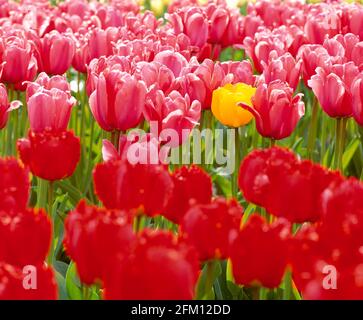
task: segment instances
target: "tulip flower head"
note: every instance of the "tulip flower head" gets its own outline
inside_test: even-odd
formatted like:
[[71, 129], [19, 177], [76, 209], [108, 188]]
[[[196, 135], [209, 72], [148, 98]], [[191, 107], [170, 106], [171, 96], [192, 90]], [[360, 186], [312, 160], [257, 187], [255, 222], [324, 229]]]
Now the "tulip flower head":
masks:
[[10, 112], [17, 109], [21, 106], [21, 102], [19, 101], [12, 101], [11, 104], [8, 100], [8, 97], [6, 87], [2, 84], [0, 84], [0, 129], [2, 129], [6, 126], [9, 116]]
[[28, 84], [26, 92], [27, 96], [27, 103], [30, 125], [32, 132], [41, 132], [47, 130], [58, 132], [66, 131], [71, 114], [72, 107], [76, 104], [76, 99], [70, 94], [70, 87], [65, 77], [57, 75], [49, 78], [43, 71], [38, 77], [36, 81]]
[[253, 117], [252, 113], [242, 108], [237, 104], [242, 103], [246, 105], [252, 106], [252, 98], [256, 92], [256, 88], [250, 86], [243, 83], [238, 83], [234, 85], [228, 84], [213, 91], [212, 104], [211, 110], [214, 115], [222, 124], [236, 128], [247, 124], [251, 121]]
[[252, 99], [252, 106], [247, 104], [241, 103], [244, 108], [252, 113], [255, 117], [257, 130], [262, 136], [277, 140], [285, 138], [291, 135], [301, 117], [305, 114], [305, 109], [304, 102], [301, 100], [302, 94], [299, 94], [293, 97], [293, 90], [289, 87], [287, 83], [279, 80], [275, 80], [268, 84], [264, 83], [259, 84], [255, 94]]
[[64, 179], [72, 175], [75, 170], [80, 158], [80, 139], [74, 135], [71, 131], [58, 132], [44, 131], [39, 133], [30, 131], [28, 137], [17, 141], [17, 146], [20, 157], [23, 163], [28, 166], [33, 174], [43, 179], [51, 181]]

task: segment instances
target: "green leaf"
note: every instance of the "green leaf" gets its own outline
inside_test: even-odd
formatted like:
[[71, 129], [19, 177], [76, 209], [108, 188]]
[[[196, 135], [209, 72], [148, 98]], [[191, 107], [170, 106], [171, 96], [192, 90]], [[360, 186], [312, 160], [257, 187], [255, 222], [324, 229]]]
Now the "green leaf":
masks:
[[350, 142], [343, 155], [343, 161], [342, 159], [343, 165], [343, 169], [345, 170], [349, 165], [352, 159], [360, 144], [360, 139], [356, 138]]
[[69, 299], [74, 300], [82, 300], [83, 297], [81, 288], [81, 284], [78, 276], [77, 273], [75, 264], [72, 261], [69, 265], [67, 272], [65, 282], [66, 280], [66, 289]]
[[198, 281], [196, 298], [199, 300], [200, 299], [207, 300], [214, 299], [215, 297], [214, 293], [213, 288], [214, 283], [218, 277], [222, 273], [222, 269], [218, 260], [213, 260], [215, 261], [210, 261], [206, 263], [205, 264]]
[[55, 277], [57, 282], [58, 292], [58, 296], [60, 300], [68, 300], [68, 296], [66, 287], [66, 283], [65, 279], [59, 272], [55, 271]]

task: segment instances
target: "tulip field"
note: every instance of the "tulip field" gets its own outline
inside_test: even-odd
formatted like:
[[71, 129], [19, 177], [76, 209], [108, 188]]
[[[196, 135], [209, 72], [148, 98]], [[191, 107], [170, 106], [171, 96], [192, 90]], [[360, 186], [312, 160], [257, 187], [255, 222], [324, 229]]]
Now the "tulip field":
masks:
[[0, 300], [316, 300], [363, 299], [363, 3], [358, 1], [244, 0], [70, 0], [60, 1], [0, 0]]

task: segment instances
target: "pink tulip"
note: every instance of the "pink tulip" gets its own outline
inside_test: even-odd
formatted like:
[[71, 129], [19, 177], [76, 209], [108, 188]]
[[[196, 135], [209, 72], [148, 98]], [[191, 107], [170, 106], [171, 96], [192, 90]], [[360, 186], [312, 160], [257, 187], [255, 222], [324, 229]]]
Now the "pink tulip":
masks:
[[280, 80], [288, 83], [290, 87], [294, 90], [296, 90], [300, 77], [301, 66], [302, 64], [302, 60], [299, 60], [297, 63], [290, 53], [286, 53], [278, 58], [276, 51], [272, 51], [270, 55], [269, 61], [268, 65], [264, 64], [264, 69], [262, 77], [260, 79], [264, 82], [268, 84], [275, 80]]
[[113, 69], [126, 72], [131, 72], [131, 62], [126, 57], [122, 57], [113, 55], [108, 57], [107, 58], [103, 56], [98, 59], [93, 59], [89, 64], [87, 68], [87, 72], [86, 89], [87, 95], [90, 96], [92, 92], [96, 89], [96, 84], [98, 80], [99, 75], [104, 71]]
[[261, 73], [263, 70], [262, 62], [267, 63], [269, 58], [270, 52], [276, 51], [279, 56], [287, 52], [287, 47], [286, 40], [282, 34], [278, 32], [274, 33], [267, 29], [266, 30], [262, 30], [254, 35], [254, 39], [247, 37], [244, 40], [243, 44], [247, 54], [253, 60], [254, 66], [257, 71]]
[[201, 115], [201, 105], [199, 101], [195, 100], [192, 103], [188, 95], [183, 96], [177, 91], [172, 91], [169, 95], [165, 96], [161, 90], [150, 93], [145, 107], [144, 114], [146, 121], [157, 121], [160, 132], [160, 138], [164, 141], [169, 141], [168, 137], [170, 138], [168, 129], [174, 130], [172, 132], [178, 135], [174, 138], [178, 139], [170, 142], [170, 146], [175, 147], [184, 142], [187, 138], [191, 130], [197, 125]]
[[223, 81], [223, 84], [228, 83], [236, 84], [237, 83], [242, 82], [252, 86], [254, 85], [256, 78], [253, 73], [253, 71], [251, 63], [247, 60], [242, 60], [244, 61], [232, 61], [222, 62], [221, 65], [226, 76], [225, 77]]
[[126, 135], [121, 135], [120, 137], [118, 150], [109, 140], [103, 140], [102, 147], [102, 156], [104, 161], [123, 160], [127, 160], [133, 164], [139, 163], [146, 164], [146, 163], [153, 164], [159, 164], [166, 163], [167, 158], [170, 148], [165, 147], [161, 148], [161, 144], [157, 137], [153, 136], [150, 132], [141, 136], [135, 132], [131, 132]]
[[49, 74], [56, 74], [61, 75], [65, 73], [70, 67], [73, 59], [75, 48], [74, 40], [70, 36], [57, 32], [55, 30], [45, 35], [40, 41], [38, 62], [40, 71], [43, 71]]
[[207, 42], [208, 36], [208, 22], [205, 16], [197, 7], [193, 7], [186, 12], [184, 16], [184, 28], [185, 34], [189, 37], [191, 41], [191, 45], [195, 45], [196, 46], [201, 47]]
[[220, 44], [226, 31], [230, 21], [229, 13], [227, 9], [221, 6], [217, 6], [214, 4], [210, 4], [207, 10], [209, 14], [209, 22], [210, 20], [209, 29], [209, 42], [215, 44]]
[[188, 65], [188, 61], [180, 53], [171, 51], [170, 50], [166, 50], [161, 52], [160, 52], [155, 56], [154, 61], [162, 64], [168, 67], [173, 73], [175, 77], [178, 77], [181, 73], [183, 69], [184, 68]]
[[352, 115], [352, 96], [350, 89], [354, 79], [359, 73], [358, 67], [355, 66], [353, 62], [350, 62], [345, 64], [332, 66], [330, 70], [325, 70], [322, 68], [318, 67], [316, 71], [316, 75], [312, 76], [308, 83], [318, 100], [323, 110], [331, 117], [348, 117]]
[[351, 32], [356, 35], [359, 36], [360, 40], [363, 41], [363, 8], [360, 6], [355, 6], [354, 11], [351, 13], [349, 22], [350, 32]]
[[327, 51], [333, 64], [341, 64], [345, 62], [345, 49], [342, 43], [337, 40], [334, 38], [330, 39], [326, 39], [323, 44], [323, 46]]
[[351, 59], [355, 64], [357, 66], [361, 69], [359, 70], [363, 70], [363, 41], [357, 43], [352, 50]]
[[113, 43], [117, 42], [119, 35], [119, 29], [114, 27], [110, 27], [104, 30], [96, 28], [90, 32], [89, 37], [89, 51], [91, 59], [98, 58], [102, 56], [109, 56], [113, 54]]
[[340, 42], [344, 48], [346, 60], [351, 61], [352, 59], [352, 53], [355, 47], [359, 42], [359, 37], [351, 33], [348, 33], [344, 35], [339, 34], [334, 37], [334, 39]]
[[263, 21], [260, 16], [252, 15], [254, 14], [250, 14], [246, 16], [245, 17], [243, 21], [243, 38], [248, 37], [252, 38], [257, 31], [260, 26], [263, 26]]
[[135, 68], [134, 75], [145, 82], [146, 86], [149, 88], [155, 85], [159, 89], [166, 93], [170, 91], [174, 81], [175, 77], [173, 71], [166, 66], [158, 62], [154, 61], [152, 62], [141, 62], [137, 63]]
[[300, 48], [304, 45], [308, 43], [304, 31], [300, 28], [295, 25], [291, 25], [288, 29], [289, 34], [291, 38], [290, 40], [291, 42], [289, 46], [288, 51], [293, 55], [291, 56], [296, 57], [298, 53]]
[[10, 83], [16, 85], [21, 85], [23, 81], [32, 81], [36, 74], [38, 66], [37, 67], [37, 62], [33, 54], [33, 47], [32, 43], [24, 38], [16, 36], [10, 36], [6, 37], [0, 38], [0, 63], [5, 62], [1, 79], [4, 82]]
[[208, 34], [209, 24], [206, 16], [202, 9], [195, 6], [193, 7], [189, 7], [183, 8], [174, 13], [164, 15], [169, 22], [174, 30], [175, 34], [185, 33], [190, 39], [192, 46], [196, 46], [202, 48], [206, 43], [208, 38]]
[[88, 40], [85, 36], [81, 36], [79, 35], [78, 39], [74, 42], [76, 43], [75, 50], [72, 63], [73, 68], [79, 72], [84, 73], [88, 72], [87, 71], [87, 66], [91, 60], [90, 52], [89, 47]]
[[48, 77], [47, 73], [41, 72], [36, 81], [28, 84], [26, 91], [26, 96], [29, 120], [31, 129], [34, 132], [42, 132], [46, 130], [57, 132], [66, 131], [70, 119], [72, 107], [76, 104], [76, 99], [70, 94], [70, 87], [65, 77], [57, 75], [52, 77]]
[[243, 26], [244, 22], [243, 17], [239, 14], [238, 10], [234, 11], [230, 11], [229, 14], [229, 22], [224, 34], [222, 38], [221, 39], [221, 43], [222, 47], [226, 47], [234, 45], [239, 44], [241, 45], [243, 41]]
[[341, 21], [337, 10], [333, 9], [325, 10], [321, 13], [315, 14], [311, 14], [307, 19], [304, 29], [307, 38], [310, 44], [322, 44], [326, 38], [332, 38], [341, 31]]
[[361, 74], [355, 78], [352, 84], [351, 90], [352, 96], [352, 102], [353, 116], [354, 118], [360, 126], [363, 126], [363, 75]]
[[301, 100], [302, 94], [299, 94], [293, 97], [293, 91], [286, 83], [279, 80], [276, 80], [268, 84], [262, 83], [258, 86], [255, 94], [252, 100], [253, 106], [242, 105], [242, 107], [251, 112], [255, 117], [257, 130], [262, 136], [277, 140], [285, 138], [291, 135], [301, 117], [305, 114], [305, 109], [304, 102]]
[[316, 68], [319, 67], [323, 68], [323, 69], [331, 67], [332, 63], [330, 56], [325, 48], [320, 45], [305, 45], [299, 50], [298, 57], [302, 59], [302, 75], [305, 85], [309, 86], [308, 82], [312, 76], [316, 74]]
[[21, 105], [22, 104], [18, 101], [13, 101], [9, 104], [6, 88], [3, 84], [0, 84], [0, 129], [2, 129], [6, 126], [8, 119], [9, 113], [13, 110], [18, 109]]
[[138, 125], [142, 117], [142, 111], [144, 107], [144, 103], [147, 89], [144, 82], [138, 80], [133, 76], [116, 68], [114, 69], [107, 69], [99, 74], [95, 83], [95, 89], [92, 93], [89, 100], [91, 110], [94, 117], [102, 129], [109, 131], [115, 131], [113, 130], [123, 131]]
[[222, 66], [218, 63], [214, 63], [212, 60], [206, 59], [199, 65], [193, 70], [193, 73], [201, 79], [204, 83], [206, 90], [206, 97], [203, 104], [203, 109], [210, 109], [211, 105], [212, 94], [215, 89], [222, 85], [222, 83], [225, 77], [225, 73]]

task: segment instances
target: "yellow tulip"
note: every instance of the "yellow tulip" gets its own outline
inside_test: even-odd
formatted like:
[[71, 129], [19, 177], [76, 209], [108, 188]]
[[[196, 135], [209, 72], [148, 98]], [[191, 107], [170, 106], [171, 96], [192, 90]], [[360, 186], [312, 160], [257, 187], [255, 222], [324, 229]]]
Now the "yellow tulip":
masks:
[[252, 106], [251, 98], [253, 97], [257, 89], [253, 87], [244, 83], [238, 83], [234, 85], [228, 84], [213, 91], [211, 109], [213, 114], [222, 124], [236, 128], [245, 125], [251, 121], [254, 116], [248, 111], [239, 106], [238, 107], [238, 103], [243, 103], [249, 106]]

